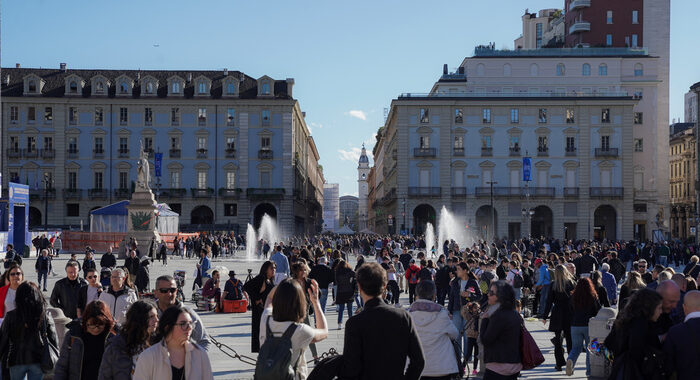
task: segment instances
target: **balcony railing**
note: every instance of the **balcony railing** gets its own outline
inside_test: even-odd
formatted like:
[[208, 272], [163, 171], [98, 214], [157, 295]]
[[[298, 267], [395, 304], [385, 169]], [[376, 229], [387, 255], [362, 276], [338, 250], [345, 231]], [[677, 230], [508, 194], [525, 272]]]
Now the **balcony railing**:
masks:
[[482, 147], [481, 150], [481, 156], [493, 156], [493, 148], [491, 147]]
[[39, 199], [43, 200], [48, 198], [49, 199], [55, 199], [56, 195], [56, 189], [54, 188], [44, 189], [40, 188], [38, 189], [30, 189], [29, 195], [31, 200], [32, 199]]
[[624, 187], [590, 187], [589, 192], [589, 196], [592, 198], [624, 198]]
[[162, 189], [161, 192], [161, 196], [172, 198], [183, 198], [186, 194], [186, 189], [184, 188], [168, 188], [166, 189]]
[[273, 159], [274, 155], [273, 156], [273, 151], [268, 149], [260, 149], [258, 152], [258, 159], [265, 160]]
[[618, 148], [595, 148], [595, 156], [598, 157], [618, 157]]
[[451, 193], [453, 197], [466, 197], [467, 193], [467, 188], [465, 187], [452, 187], [451, 189]]
[[284, 197], [285, 192], [285, 188], [246, 188], [246, 196], [250, 199], [280, 199]]
[[555, 188], [553, 187], [529, 187], [530, 196], [538, 198], [545, 198], [554, 197], [555, 195]]
[[75, 200], [79, 200], [82, 198], [83, 190], [79, 189], [64, 189], [63, 192], [64, 197], [63, 195], [64, 200], [68, 200], [70, 199]]
[[119, 188], [113, 190], [114, 197], [117, 199], [129, 199], [131, 194], [131, 193], [130, 189], [126, 188]]
[[465, 150], [462, 146], [462, 148], [453, 148], [453, 155], [456, 156], [464, 156], [465, 154]]
[[103, 149], [93, 149], [93, 157], [97, 159], [98, 158], [104, 158], [104, 156], [105, 154]]
[[227, 148], [225, 151], [225, 157], [228, 158], [235, 158], [236, 156], [236, 149], [232, 148]]
[[201, 148], [196, 150], [196, 157], [199, 159], [206, 159], [208, 156], [208, 149], [201, 149]]
[[396, 190], [396, 188], [392, 188], [391, 190], [379, 199], [374, 202], [378, 206], [385, 206], [391, 203], [397, 199]]
[[119, 158], [128, 158], [129, 156], [129, 149], [120, 149], [119, 148], [118, 153]]
[[36, 149], [26, 149], [26, 148], [22, 150], [22, 156], [25, 158], [34, 158], [38, 157], [38, 150]]
[[441, 197], [441, 187], [408, 187], [408, 196], [413, 197]]
[[586, 8], [591, 6], [591, 0], [572, 0], [569, 5], [569, 11], [575, 10], [577, 9]]
[[108, 198], [109, 192], [107, 189], [88, 189], [88, 197], [91, 199], [104, 199]]
[[537, 156], [541, 157], [545, 157], [549, 156], [549, 152], [548, 147], [544, 146], [539, 146], [537, 152]]
[[520, 151], [521, 151], [519, 146], [514, 146], [509, 148], [509, 152], [510, 156], [520, 156]]
[[218, 195], [224, 198], [233, 198], [238, 199], [242, 191], [242, 189], [238, 188], [228, 189], [230, 188], [219, 188], [219, 190]]
[[[524, 193], [524, 189], [519, 187], [501, 187], [493, 186], [493, 195], [501, 197], [521, 197]], [[491, 197], [491, 186], [487, 187], [475, 187], [475, 197]]]
[[48, 160], [56, 158], [55, 157], [55, 150], [53, 149], [43, 149], [39, 151], [42, 158], [43, 159], [48, 159]]
[[563, 196], [566, 198], [578, 198], [579, 196], [579, 188], [577, 187], [564, 187], [563, 190]]
[[571, 34], [583, 32], [588, 32], [591, 30], [591, 26], [590, 22], [582, 21], [576, 21], [569, 29], [569, 34]]
[[214, 196], [214, 189], [212, 188], [198, 189], [200, 188], [193, 188], [191, 189], [192, 197], [195, 198], [209, 198], [213, 196]]
[[174, 148], [169, 150], [169, 157], [172, 158], [180, 158], [181, 156], [181, 149], [174, 149]]
[[576, 156], [577, 154], [577, 152], [576, 147], [566, 147], [565, 150], [565, 156]]
[[436, 148], [414, 148], [414, 157], [436, 157]]
[[11, 148], [6, 150], [8, 159], [19, 159], [21, 156], [21, 151], [18, 149]]
[[67, 158], [72, 159], [77, 159], [79, 156], [79, 152], [76, 148], [76, 150], [70, 150], [70, 148], [67, 152]]

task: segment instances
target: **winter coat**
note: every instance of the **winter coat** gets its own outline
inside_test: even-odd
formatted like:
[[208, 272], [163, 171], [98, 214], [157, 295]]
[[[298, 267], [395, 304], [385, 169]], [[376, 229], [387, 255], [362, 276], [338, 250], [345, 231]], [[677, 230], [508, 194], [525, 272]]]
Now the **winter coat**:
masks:
[[100, 267], [103, 268], [112, 268], [116, 267], [116, 258], [114, 254], [109, 254], [105, 253], [102, 257], [100, 261]]
[[[64, 337], [62, 345], [60, 349], [60, 355], [54, 370], [54, 380], [79, 380], [83, 379], [82, 372], [82, 368], [85, 345], [83, 339], [83, 333], [80, 324], [75, 321], [67, 326], [69, 330]], [[108, 338], [115, 336], [113, 333], [107, 333], [105, 337], [105, 346]]]
[[124, 338], [120, 335], [116, 335], [107, 341], [107, 345], [104, 352], [100, 366], [98, 380], [132, 380], [132, 373], [135, 367], [135, 359], [138, 359], [138, 354], [133, 358], [128, 355], [126, 349], [126, 343]]
[[574, 284], [572, 283], [567, 284], [564, 292], [557, 291], [552, 287], [550, 290], [549, 297], [547, 297], [547, 303], [545, 308], [544, 319], [546, 320], [551, 311], [549, 326], [549, 331], [553, 332], [562, 331], [562, 330], [567, 331], [571, 325], [572, 313], [571, 302], [570, 304], [571, 293], [574, 289]]
[[[24, 327], [25, 321], [20, 321], [16, 310], [12, 310], [7, 312], [0, 328], [0, 359], [3, 365], [7, 368], [16, 365], [41, 364], [42, 350], [43, 345], [41, 331], [44, 325], [42, 324], [35, 328], [31, 328]], [[47, 310], [44, 320], [47, 338], [49, 342], [58, 347], [58, 342], [57, 335], [53, 319]], [[23, 329], [25, 334], [21, 334]]]
[[[450, 289], [448, 295], [448, 311], [451, 313], [456, 311], [460, 311], [462, 306], [466, 305], [470, 301], [476, 301], [480, 299], [482, 295], [481, 290], [475, 279], [468, 279], [464, 289], [460, 289], [460, 279], [456, 276], [450, 284]], [[469, 299], [461, 297], [461, 292], [473, 287], [474, 291], [470, 295]]]
[[61, 309], [66, 317], [73, 319], [77, 318], [78, 296], [78, 292], [81, 287], [87, 286], [87, 282], [81, 278], [71, 282], [68, 278], [64, 278], [55, 283], [50, 299], [50, 305]]
[[126, 313], [130, 306], [137, 301], [137, 296], [134, 290], [125, 286], [121, 290], [115, 291], [110, 287], [107, 291], [103, 291], [100, 295], [98, 299], [106, 303], [115, 321], [119, 325], [126, 323]]
[[454, 349], [450, 339], [458, 339], [459, 333], [453, 322], [450, 320], [448, 312], [441, 305], [429, 300], [418, 299], [410, 307], [409, 312], [413, 320], [415, 328], [419, 336], [425, 357], [425, 366], [421, 376], [433, 376], [435, 377], [458, 373], [457, 360], [455, 356]]
[[[172, 370], [168, 351], [163, 340], [145, 350], [140, 354], [136, 364], [133, 380], [168, 379], [172, 379]], [[211, 365], [206, 351], [194, 343], [187, 343], [185, 347], [186, 352], [185, 361], [185, 379], [190, 380], [207, 379], [205, 380], [213, 379], [213, 375]]]
[[335, 275], [335, 284], [337, 287], [336, 300], [336, 304], [344, 304], [352, 301], [354, 297], [355, 289], [355, 272], [349, 269], [345, 268], [337, 268]]
[[150, 290], [150, 282], [149, 265], [144, 265], [143, 261], [136, 276], [135, 285], [139, 292], [145, 292]]

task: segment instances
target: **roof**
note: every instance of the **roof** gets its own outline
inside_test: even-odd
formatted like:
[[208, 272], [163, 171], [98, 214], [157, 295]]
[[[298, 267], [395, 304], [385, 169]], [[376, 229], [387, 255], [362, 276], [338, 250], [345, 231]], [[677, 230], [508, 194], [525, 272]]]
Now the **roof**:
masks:
[[615, 48], [611, 47], [605, 48], [549, 48], [529, 49], [507, 50], [499, 50], [486, 46], [477, 46], [474, 51], [473, 58], [541, 58], [564, 57], [650, 57], [647, 48]]
[[[239, 71], [229, 71], [225, 76], [223, 70], [210, 71], [194, 70], [115, 70], [93, 69], [69, 69], [65, 70], [57, 69], [31, 68], [2, 68], [2, 97], [22, 97], [24, 90], [24, 78], [28, 75], [34, 74], [42, 78], [45, 82], [42, 92], [42, 97], [65, 97], [65, 78], [71, 75], [77, 75], [86, 82], [82, 92], [82, 97], [86, 98], [91, 96], [91, 78], [101, 75], [112, 83], [107, 92], [109, 98], [115, 97], [116, 89], [116, 78], [125, 75], [134, 80], [134, 87], [132, 93], [132, 98], [140, 98], [141, 90], [139, 79], [148, 76], [152, 76], [158, 81], [157, 98], [166, 98], [168, 92], [167, 79], [173, 76], [178, 76], [186, 81], [184, 92], [184, 98], [194, 98], [194, 79], [203, 76], [212, 81], [210, 91], [211, 98], [222, 98], [222, 79], [233, 77], [241, 81], [239, 88], [239, 98], [252, 99], [257, 97], [257, 80]], [[275, 98], [291, 99], [288, 95], [288, 84], [286, 80], [274, 80]], [[188, 83], [187, 80], [190, 75], [193, 80]], [[6, 82], [9, 75], [9, 83]]]

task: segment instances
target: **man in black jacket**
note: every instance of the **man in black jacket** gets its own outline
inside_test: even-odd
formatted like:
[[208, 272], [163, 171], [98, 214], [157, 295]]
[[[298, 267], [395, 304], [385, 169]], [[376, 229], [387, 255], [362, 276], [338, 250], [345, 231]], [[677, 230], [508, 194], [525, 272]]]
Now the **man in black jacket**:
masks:
[[114, 254], [113, 253], [113, 248], [110, 246], [102, 257], [100, 261], [100, 265], [101, 269], [104, 268], [115, 268], [117, 263], [116, 262], [116, 258]]
[[129, 272], [129, 278], [131, 283], [134, 283], [140, 266], [140, 260], [135, 250], [131, 250], [128, 257], [125, 259], [124, 266]]
[[583, 252], [582, 256], [578, 257], [573, 262], [576, 268], [576, 271], [579, 277], [588, 277], [592, 271], [596, 270], [599, 264], [596, 258], [591, 255], [591, 248], [586, 248]]
[[77, 261], [69, 261], [65, 268], [67, 277], [60, 280], [55, 284], [50, 299], [51, 306], [61, 309], [66, 317], [73, 319], [78, 317], [77, 311], [78, 307], [78, 295], [80, 287], [88, 285], [86, 281], [78, 276], [79, 270]]
[[[382, 301], [381, 297], [387, 285], [387, 273], [378, 263], [369, 263], [360, 267], [357, 272], [357, 279], [359, 291], [364, 303], [363, 311], [347, 320], [344, 342], [343, 361], [339, 376], [341, 380], [358, 379], [395, 379], [418, 380], [424, 367], [424, 356], [420, 340], [410, 315], [405, 310], [391, 307]], [[406, 367], [406, 358], [410, 361]]]
[[700, 361], [696, 359], [700, 356], [700, 347], [698, 343], [700, 339], [700, 291], [695, 290], [687, 292], [684, 299], [683, 308], [686, 316], [685, 322], [671, 327], [665, 339], [663, 348], [666, 358], [666, 363], [669, 374], [676, 374], [676, 378], [681, 379], [687, 379], [696, 378], [700, 372]]
[[322, 311], [325, 313], [325, 308], [327, 301], [329, 284], [334, 281], [334, 275], [332, 271], [326, 264], [326, 257], [320, 257], [317, 264], [312, 268], [308, 276], [309, 278], [314, 280], [318, 283], [319, 293], [319, 302], [320, 302]]

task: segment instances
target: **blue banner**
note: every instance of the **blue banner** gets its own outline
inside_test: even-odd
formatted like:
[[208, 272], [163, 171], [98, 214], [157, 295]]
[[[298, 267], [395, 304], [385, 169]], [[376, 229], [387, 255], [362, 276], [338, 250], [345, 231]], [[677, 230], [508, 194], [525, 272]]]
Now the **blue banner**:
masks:
[[162, 159], [163, 153], [161, 153], [157, 152], [156, 154], [155, 152], [154, 166], [155, 176], [157, 177], [161, 177], [161, 173]]
[[531, 158], [529, 157], [524, 157], [523, 160], [523, 181], [527, 181], [525, 182], [531, 181]]

